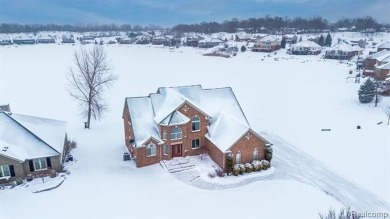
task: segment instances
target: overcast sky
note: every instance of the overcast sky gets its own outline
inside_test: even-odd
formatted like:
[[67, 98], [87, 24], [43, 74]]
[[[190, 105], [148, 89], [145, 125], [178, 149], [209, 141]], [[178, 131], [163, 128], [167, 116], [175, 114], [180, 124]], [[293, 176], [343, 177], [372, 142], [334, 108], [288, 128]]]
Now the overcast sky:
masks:
[[276, 16], [301, 17], [321, 16], [332, 22], [341, 17], [352, 17], [371, 16], [380, 22], [390, 23], [390, 0], [0, 0], [0, 23], [38, 23], [75, 24], [79, 23], [86, 24], [102, 24], [113, 23], [120, 24], [124, 23], [145, 25], [152, 24], [161, 25], [167, 27], [181, 23], [195, 23], [205, 21], [222, 21], [235, 17], [241, 19], [252, 17], [262, 17], [266, 15]]

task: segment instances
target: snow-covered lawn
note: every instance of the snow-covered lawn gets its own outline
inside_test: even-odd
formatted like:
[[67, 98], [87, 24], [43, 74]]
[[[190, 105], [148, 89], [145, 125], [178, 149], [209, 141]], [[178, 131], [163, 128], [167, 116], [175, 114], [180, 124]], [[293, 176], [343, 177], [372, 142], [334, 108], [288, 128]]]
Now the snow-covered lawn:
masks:
[[[187, 48], [175, 50], [134, 45], [126, 46], [106, 46], [114, 70], [120, 78], [106, 96], [110, 110], [100, 122], [92, 123], [92, 130], [83, 130], [83, 120], [78, 115], [78, 107], [65, 91], [65, 75], [72, 61], [72, 55], [77, 46], [65, 45], [33, 45], [35, 46], [0, 47], [0, 103], [11, 103], [11, 110], [18, 113], [58, 119], [68, 121], [68, 134], [78, 142], [78, 148], [73, 151], [76, 161], [66, 167], [71, 173], [60, 187], [52, 191], [35, 194], [22, 190], [0, 190], [0, 214], [6, 218], [49, 218], [90, 217], [147, 218], [218, 217], [233, 218], [237, 216], [248, 218], [269, 217], [278, 218], [314, 218], [331, 207], [338, 208], [341, 204], [318, 189], [296, 181], [288, 180], [268, 180], [258, 181], [239, 187], [221, 190], [203, 190], [184, 183], [164, 171], [159, 165], [138, 169], [121, 160], [124, 149], [123, 127], [121, 119], [125, 96], [144, 96], [156, 91], [158, 87], [199, 84], [206, 88], [231, 86], [235, 93], [253, 129], [277, 135], [324, 163], [334, 170], [390, 203], [390, 127], [385, 124], [384, 108], [390, 105], [390, 98], [383, 98], [377, 109], [372, 104], [360, 105], [357, 98], [358, 83], [346, 82], [348, 71], [354, 67], [334, 60], [320, 60], [318, 56], [309, 57], [289, 56], [281, 52], [270, 57], [263, 53], [244, 52], [231, 59], [201, 56], [202, 50]], [[321, 128], [331, 128], [331, 132], [321, 132]], [[361, 125], [363, 129], [357, 130], [356, 125]]]

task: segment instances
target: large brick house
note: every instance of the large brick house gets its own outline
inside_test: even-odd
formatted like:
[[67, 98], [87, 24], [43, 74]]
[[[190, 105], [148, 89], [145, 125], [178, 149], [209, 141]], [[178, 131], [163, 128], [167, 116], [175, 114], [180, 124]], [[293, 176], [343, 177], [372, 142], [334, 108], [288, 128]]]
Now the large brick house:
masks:
[[368, 56], [365, 60], [363, 65], [364, 71], [363, 70], [363, 75], [370, 76], [375, 76], [378, 71], [377, 68], [382, 66], [390, 62], [390, 51], [388, 50], [381, 50], [381, 51], [374, 53]]
[[252, 130], [231, 88], [204, 89], [199, 85], [194, 86], [168, 87], [159, 88], [156, 92], [143, 97], [130, 97], [125, 99], [123, 114], [125, 142], [131, 156], [135, 161], [137, 168], [153, 164], [176, 157], [188, 156], [208, 153], [211, 157], [222, 169], [226, 169], [226, 156], [233, 155], [235, 163], [245, 163], [264, 159], [265, 147], [269, 142]]
[[29, 174], [37, 176], [47, 175], [52, 170], [61, 171], [62, 169], [64, 146], [66, 142], [66, 123], [61, 121], [11, 113], [0, 110], [0, 183], [7, 183], [19, 179], [23, 179]]
[[349, 44], [343, 41], [340, 41], [339, 43], [332, 47], [326, 50], [324, 58], [327, 59], [347, 60], [349, 60], [353, 57], [361, 54], [362, 53], [362, 49], [360, 47], [356, 47]]
[[253, 47], [252, 46], [252, 51], [257, 52], [272, 52], [277, 50], [280, 49], [281, 45], [281, 39], [278, 39], [280, 38], [274, 36], [268, 35], [256, 41]]

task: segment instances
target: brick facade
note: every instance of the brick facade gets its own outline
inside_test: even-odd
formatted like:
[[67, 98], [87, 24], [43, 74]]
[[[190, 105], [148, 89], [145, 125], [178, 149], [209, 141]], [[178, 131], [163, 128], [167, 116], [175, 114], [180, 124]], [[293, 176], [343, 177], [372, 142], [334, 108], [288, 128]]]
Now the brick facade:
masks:
[[[135, 147], [129, 143], [129, 139], [134, 138], [128, 107], [126, 103], [123, 115], [125, 138], [126, 145], [135, 161], [137, 167], [142, 167], [158, 163], [162, 160], [168, 160], [172, 158], [172, 145], [182, 144], [181, 156], [192, 156], [205, 153], [208, 153], [213, 160], [223, 169], [225, 170], [225, 161], [226, 157], [225, 152], [221, 150], [209, 140], [205, 137], [207, 133], [208, 120], [208, 116], [194, 106], [187, 102], [185, 102], [175, 110], [188, 117], [191, 120], [185, 124], [167, 126], [163, 125], [159, 125], [160, 137], [165, 142], [162, 144], [152, 138], [146, 141], [144, 145]], [[253, 152], [257, 147], [259, 159], [264, 159], [264, 154], [265, 142], [255, 133], [252, 131], [248, 131], [245, 135], [238, 140], [229, 150], [233, 153], [234, 157], [240, 150], [242, 163], [253, 162]], [[178, 127], [182, 130], [182, 138], [173, 140], [170, 139], [170, 135], [173, 128]], [[146, 146], [151, 143], [156, 144], [156, 156], [146, 156], [147, 152]], [[200, 131], [192, 131], [192, 120], [196, 115], [200, 120]], [[200, 141], [200, 147], [196, 149], [192, 149], [192, 140], [199, 139]], [[167, 153], [163, 154], [163, 147], [164, 143], [167, 146]], [[167, 137], [168, 138], [164, 139], [164, 131]]]

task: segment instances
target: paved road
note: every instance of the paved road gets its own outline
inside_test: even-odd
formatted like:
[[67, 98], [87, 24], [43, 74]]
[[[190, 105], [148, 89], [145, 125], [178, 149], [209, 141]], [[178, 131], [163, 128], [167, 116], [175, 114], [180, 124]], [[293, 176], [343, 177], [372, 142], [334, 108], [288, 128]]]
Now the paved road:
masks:
[[267, 140], [273, 143], [274, 157], [271, 165], [276, 168], [274, 174], [266, 176], [261, 176], [247, 179], [236, 183], [225, 185], [205, 181], [198, 177], [200, 172], [195, 169], [175, 173], [175, 176], [180, 180], [199, 188], [212, 190], [217, 189], [227, 189], [247, 184], [258, 180], [289, 179], [293, 179], [312, 186], [324, 192], [333, 197], [345, 206], [349, 206], [353, 209], [359, 212], [390, 212], [390, 205], [383, 200], [367, 190], [359, 186], [338, 174], [330, 170], [323, 164], [309, 155], [289, 144], [278, 136], [262, 134]]

